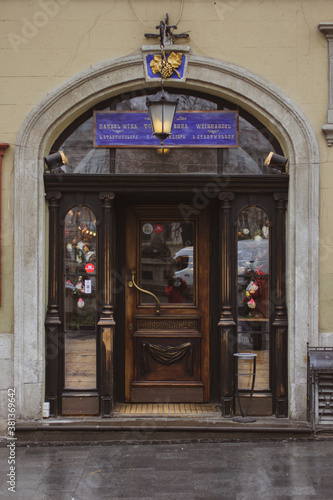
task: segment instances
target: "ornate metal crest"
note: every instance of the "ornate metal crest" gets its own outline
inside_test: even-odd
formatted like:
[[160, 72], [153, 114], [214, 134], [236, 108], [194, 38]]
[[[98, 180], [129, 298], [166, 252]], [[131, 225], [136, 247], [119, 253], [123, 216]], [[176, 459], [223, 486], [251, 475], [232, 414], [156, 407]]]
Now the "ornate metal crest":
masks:
[[164, 50], [163, 59], [161, 55], [154, 55], [154, 58], [150, 62], [150, 66], [154, 75], [159, 74], [165, 79], [171, 77], [175, 72], [179, 79], [181, 76], [177, 69], [182, 64], [183, 56], [182, 52], [175, 53], [177, 52], [171, 52], [167, 58]]
[[156, 53], [157, 45], [143, 46], [142, 49], [144, 56], [144, 64], [146, 81], [150, 81], [158, 79], [164, 80], [171, 79], [182, 81], [186, 81], [186, 74], [188, 59], [189, 46], [177, 45], [173, 45], [176, 40], [190, 37], [187, 33], [174, 34], [174, 30], [178, 27], [169, 24], [168, 14], [166, 14], [165, 21], [161, 21], [156, 28], [160, 33], [145, 33], [146, 38], [160, 38], [160, 53]]

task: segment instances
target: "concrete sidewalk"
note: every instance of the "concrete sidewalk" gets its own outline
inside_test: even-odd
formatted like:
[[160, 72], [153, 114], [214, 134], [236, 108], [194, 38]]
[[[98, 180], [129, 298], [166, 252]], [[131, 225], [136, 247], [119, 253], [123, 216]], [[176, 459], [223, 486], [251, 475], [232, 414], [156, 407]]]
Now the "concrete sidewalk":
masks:
[[[225, 441], [266, 439], [309, 439], [314, 435], [310, 422], [294, 422], [287, 419], [272, 417], [257, 417], [254, 423], [239, 423], [230, 418], [223, 418], [219, 411], [209, 416], [199, 416], [183, 418], [175, 417], [169, 414], [155, 415], [120, 415], [114, 414], [113, 418], [87, 417], [50, 418], [31, 422], [16, 422], [16, 437], [21, 444], [38, 443], [48, 444], [57, 443], [70, 443], [75, 444], [83, 442], [99, 442], [108, 443], [125, 441], [130, 442], [170, 442], [170, 440], [206, 440]], [[332, 429], [326, 427], [317, 432], [324, 432], [333, 436]]]
[[314, 440], [304, 441], [284, 440], [280, 441], [241, 442], [210, 442], [162, 444], [85, 444], [78, 446], [16, 446], [14, 451], [15, 469], [15, 493], [8, 491], [9, 457], [13, 457], [9, 446], [2, 445], [0, 449], [0, 498], [47, 500], [126, 499], [166, 500], [213, 499], [241, 500], [276, 499], [308, 499], [333, 500], [333, 440]]

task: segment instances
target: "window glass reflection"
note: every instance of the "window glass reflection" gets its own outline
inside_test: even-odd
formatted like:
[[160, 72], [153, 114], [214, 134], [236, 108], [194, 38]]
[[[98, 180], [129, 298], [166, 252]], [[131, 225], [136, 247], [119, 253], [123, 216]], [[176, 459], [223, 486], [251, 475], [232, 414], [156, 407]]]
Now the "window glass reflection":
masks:
[[64, 301], [65, 323], [65, 387], [83, 389], [96, 387], [96, 312], [97, 308], [96, 291], [96, 269], [97, 261], [96, 257], [97, 247], [96, 219], [94, 214], [89, 208], [77, 206], [68, 211], [65, 218], [64, 241]]
[[93, 118], [92, 116], [75, 129], [63, 143], [59, 149], [67, 152], [69, 161], [69, 164], [63, 167], [66, 173], [85, 174], [105, 174], [110, 173], [110, 149], [103, 149], [93, 148]]
[[[94, 148], [93, 142], [94, 130], [93, 116], [89, 117], [75, 128], [71, 126], [68, 130], [67, 138], [54, 144], [52, 150], [63, 150], [69, 159], [69, 164], [63, 167], [64, 173], [91, 174], [101, 174], [116, 173], [120, 174], [163, 173], [185, 174], [194, 173], [222, 173], [230, 175], [260, 175], [272, 173], [263, 164], [269, 150], [281, 155], [282, 151], [277, 140], [267, 128], [252, 116], [240, 108], [239, 123], [239, 147], [219, 150], [212, 148], [171, 148], [168, 154], [158, 154], [156, 149], [142, 148]], [[235, 109], [233, 105], [225, 101], [219, 105], [216, 100], [189, 95], [178, 94], [174, 96], [179, 99], [178, 110], [197, 111], [230, 110]], [[108, 103], [104, 110], [116, 109], [118, 111], [138, 111], [147, 110], [146, 103], [147, 96], [143, 90], [143, 95], [130, 97], [126, 96], [115, 97], [114, 101]]]
[[[140, 227], [141, 247], [141, 261], [140, 265], [141, 273], [141, 287], [155, 294], [162, 303], [178, 304], [194, 302], [194, 296], [193, 289], [195, 281], [194, 258], [194, 222], [186, 223], [182, 221], [150, 221], [141, 221]], [[153, 303], [154, 299], [150, 295], [141, 293], [141, 303]]]
[[[269, 355], [270, 341], [269, 318], [269, 302], [270, 277], [269, 272], [270, 266], [269, 257], [270, 253], [269, 236], [269, 219], [265, 211], [256, 207], [248, 207], [241, 212], [238, 218], [237, 231], [237, 261], [238, 265], [237, 280], [238, 306], [238, 352], [252, 352], [257, 354], [257, 372], [255, 390], [264, 390], [269, 389]], [[239, 388], [249, 389], [252, 382], [252, 377], [243, 376], [238, 378]], [[239, 359], [239, 374], [243, 370], [248, 371], [248, 366], [241, 366], [247, 362]]]
[[266, 175], [270, 173], [264, 163], [266, 157], [269, 151], [276, 151], [272, 143], [274, 138], [270, 131], [263, 126], [259, 128], [240, 115], [239, 120], [239, 147], [226, 149], [223, 152], [223, 173], [228, 174], [257, 175]]

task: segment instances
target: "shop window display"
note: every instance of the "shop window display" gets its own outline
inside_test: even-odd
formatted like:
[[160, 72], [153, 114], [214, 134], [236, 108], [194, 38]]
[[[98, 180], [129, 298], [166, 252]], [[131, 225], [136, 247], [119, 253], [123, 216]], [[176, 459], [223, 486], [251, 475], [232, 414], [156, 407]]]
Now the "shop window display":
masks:
[[[238, 305], [238, 352], [252, 352], [257, 354], [257, 375], [255, 389], [268, 390], [270, 385], [269, 376], [269, 359], [270, 329], [269, 325], [270, 305], [269, 295], [270, 285], [270, 241], [269, 218], [266, 212], [260, 208], [254, 207], [247, 207], [239, 214], [237, 226], [237, 283]], [[251, 382], [250, 377], [240, 377], [240, 388], [249, 388]]]
[[68, 211], [65, 219], [64, 254], [65, 272], [64, 276], [65, 298], [65, 384], [66, 388], [88, 389], [96, 387], [96, 268], [97, 264], [96, 257], [96, 242], [97, 238], [96, 227], [96, 219], [94, 214], [88, 207], [75, 207]]

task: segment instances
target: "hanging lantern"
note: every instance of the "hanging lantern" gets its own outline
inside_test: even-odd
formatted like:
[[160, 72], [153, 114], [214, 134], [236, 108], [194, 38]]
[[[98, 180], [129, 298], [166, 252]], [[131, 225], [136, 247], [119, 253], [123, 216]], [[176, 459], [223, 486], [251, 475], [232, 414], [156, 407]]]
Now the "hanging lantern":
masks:
[[150, 121], [151, 121], [152, 133], [160, 140], [162, 145], [165, 139], [171, 134], [178, 100], [171, 97], [163, 90], [152, 97], [146, 99], [146, 103], [148, 108]]

